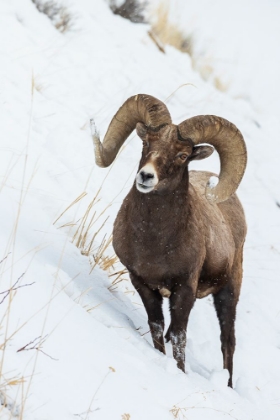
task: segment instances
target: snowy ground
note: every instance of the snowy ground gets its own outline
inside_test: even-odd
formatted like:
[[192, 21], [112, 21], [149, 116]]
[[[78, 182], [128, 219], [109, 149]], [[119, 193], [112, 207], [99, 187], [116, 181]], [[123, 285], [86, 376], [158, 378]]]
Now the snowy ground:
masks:
[[[169, 47], [163, 55], [147, 35], [148, 25], [136, 25], [112, 14], [104, 0], [74, 0], [64, 3], [75, 18], [74, 28], [64, 34], [59, 33], [45, 15], [38, 12], [31, 0], [2, 1], [0, 5], [1, 56], [0, 229], [1, 234], [0, 253], [0, 301], [1, 369], [0, 373], [1, 419], [10, 419], [14, 415], [27, 420], [60, 419], [130, 420], [186, 418], [190, 420], [202, 419], [275, 420], [280, 417], [280, 357], [279, 260], [280, 254], [279, 123], [280, 84], [277, 78], [280, 70], [279, 48], [280, 34], [278, 22], [280, 4], [276, 0], [223, 2], [202, 0], [177, 3], [181, 21], [194, 33], [195, 71], [189, 56]], [[88, 119], [93, 116], [102, 136], [116, 110], [128, 97], [137, 93], [147, 93], [166, 101], [175, 123], [197, 114], [216, 114], [228, 119], [237, 125], [244, 135], [248, 148], [248, 168], [238, 192], [245, 208], [249, 230], [245, 249], [243, 286], [236, 322], [237, 345], [234, 362], [234, 390], [227, 388], [227, 372], [222, 369], [218, 324], [210, 297], [197, 302], [191, 314], [186, 355], [187, 375], [177, 369], [169, 346], [165, 357], [152, 347], [144, 308], [129, 282], [125, 279], [116, 287], [112, 287], [112, 277], [97, 267], [92, 272], [88, 257], [82, 255], [72, 242], [75, 226], [60, 227], [78, 221], [101, 186], [100, 200], [95, 207], [98, 215], [110, 205], [92, 229], [95, 233], [106, 218], [110, 216], [96, 240], [97, 247], [105, 233], [110, 234], [115, 215], [134, 178], [141, 146], [134, 133], [110, 170], [95, 168]], [[192, 167], [219, 171], [218, 160], [216, 155]], [[216, 91], [213, 80], [217, 75], [229, 84], [226, 92]], [[201, 78], [204, 62], [210, 59], [213, 70], [206, 82]], [[63, 211], [84, 191], [88, 194], [53, 224]], [[16, 283], [17, 293], [2, 293]]]

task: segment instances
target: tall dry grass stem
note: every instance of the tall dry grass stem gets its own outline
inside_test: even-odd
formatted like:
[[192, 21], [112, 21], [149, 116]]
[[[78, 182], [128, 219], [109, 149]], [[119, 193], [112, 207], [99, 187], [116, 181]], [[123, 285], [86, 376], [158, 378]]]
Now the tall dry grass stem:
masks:
[[[6, 256], [10, 251], [12, 254], [12, 261], [10, 273], [10, 289], [12, 289], [13, 281], [13, 268], [16, 245], [16, 242], [18, 226], [23, 202], [24, 198], [24, 189], [26, 177], [29, 146], [32, 128], [33, 111], [34, 103], [34, 75], [32, 70], [31, 81], [31, 98], [29, 120], [28, 130], [25, 149], [23, 169], [21, 186], [19, 199], [17, 212], [15, 222], [8, 245], [7, 244], [8, 248], [6, 252]], [[8, 299], [8, 309], [6, 315], [6, 322], [4, 327], [5, 329], [3, 342], [6, 345], [9, 332], [10, 314], [13, 296], [13, 294], [9, 292]], [[5, 357], [5, 351], [3, 351], [1, 360], [0, 365], [0, 381], [3, 373], [3, 368]]]
[[78, 196], [65, 210], [61, 213], [53, 223], [54, 226], [58, 220], [74, 205], [79, 202], [82, 198], [84, 198], [87, 194], [88, 193], [84, 192]]
[[115, 369], [112, 367], [107, 368], [109, 369], [107, 373], [106, 374], [98, 387], [94, 393], [88, 409], [86, 413], [86, 415], [85, 420], [88, 420], [89, 416], [89, 415], [91, 412], [91, 408], [93, 403], [95, 399], [97, 394], [102, 386], [106, 380], [107, 378], [110, 374], [115, 372]]

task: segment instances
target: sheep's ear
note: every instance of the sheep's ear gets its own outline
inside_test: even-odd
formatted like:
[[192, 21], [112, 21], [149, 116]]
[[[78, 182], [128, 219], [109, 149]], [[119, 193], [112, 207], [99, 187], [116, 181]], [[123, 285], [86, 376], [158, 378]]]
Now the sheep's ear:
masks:
[[142, 140], [146, 140], [147, 134], [148, 134], [148, 130], [146, 125], [140, 122], [139, 121], [136, 125], [136, 130], [137, 134]]
[[214, 149], [212, 146], [208, 146], [194, 146], [192, 154], [190, 155], [188, 159], [189, 161], [196, 160], [200, 160], [204, 159], [208, 157], [213, 153]]

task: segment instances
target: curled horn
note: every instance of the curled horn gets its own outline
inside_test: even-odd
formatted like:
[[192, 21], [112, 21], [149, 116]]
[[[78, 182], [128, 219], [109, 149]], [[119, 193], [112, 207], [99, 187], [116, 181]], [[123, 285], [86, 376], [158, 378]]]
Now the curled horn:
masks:
[[196, 146], [201, 143], [207, 143], [213, 146], [219, 154], [221, 166], [218, 184], [214, 188], [208, 183], [205, 193], [208, 200], [217, 203], [224, 201], [232, 195], [236, 190], [241, 181], [246, 167], [247, 159], [247, 155], [246, 146], [242, 135], [235, 125], [220, 117], [207, 115], [205, 116], [197, 116], [186, 120], [179, 124], [178, 127], [180, 134], [184, 139], [190, 138]]
[[171, 124], [171, 118], [168, 110], [165, 104], [159, 100], [151, 96], [143, 94], [139, 94], [126, 100], [126, 101], [117, 112], [113, 118], [109, 126], [102, 144], [96, 131], [93, 136], [95, 151], [95, 156], [96, 164], [101, 167], [107, 167], [113, 162], [119, 150], [127, 138], [135, 128], [138, 122], [142, 122], [147, 126], [154, 130], [163, 125]]

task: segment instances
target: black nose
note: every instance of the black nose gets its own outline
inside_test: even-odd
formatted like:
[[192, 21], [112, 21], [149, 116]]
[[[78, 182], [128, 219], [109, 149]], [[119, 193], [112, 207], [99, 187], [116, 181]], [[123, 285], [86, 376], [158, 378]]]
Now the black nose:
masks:
[[144, 171], [141, 171], [140, 173], [142, 180], [142, 182], [144, 182], [148, 180], [148, 179], [152, 179], [154, 178], [154, 174], [148, 173]]

